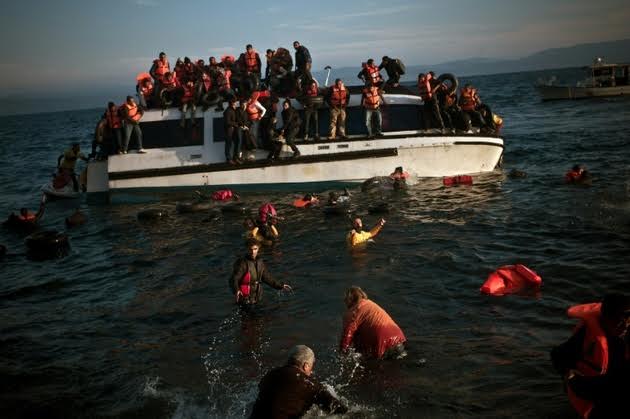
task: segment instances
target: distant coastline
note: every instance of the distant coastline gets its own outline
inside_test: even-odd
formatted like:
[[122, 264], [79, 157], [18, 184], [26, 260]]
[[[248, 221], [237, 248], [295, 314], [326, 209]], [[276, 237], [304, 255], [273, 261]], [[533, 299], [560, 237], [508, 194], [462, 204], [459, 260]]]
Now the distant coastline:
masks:
[[[466, 77], [551, 70], [558, 70], [582, 67], [590, 64], [595, 57], [603, 57], [606, 62], [630, 62], [630, 39], [574, 45], [570, 47], [547, 49], [519, 59], [470, 58], [429, 65], [411, 65], [407, 62], [407, 71], [400, 81], [414, 81], [418, 73], [431, 70], [439, 74], [447, 72]], [[97, 91], [88, 92], [83, 90], [69, 91], [62, 96], [26, 94], [20, 95], [13, 94], [0, 98], [0, 116], [81, 110], [105, 107], [108, 100], [121, 101], [126, 95], [135, 93], [135, 88], [130, 80], [129, 88], [123, 87], [119, 84], [114, 86], [99, 86]], [[350, 85], [360, 83], [356, 76], [360, 69], [358, 62], [356, 67], [348, 67], [332, 68], [329, 84], [336, 78], [342, 78]], [[314, 76], [323, 84], [326, 77], [326, 71], [313, 71]], [[375, 61], [380, 61], [380, 57], [374, 56]], [[408, 61], [403, 57], [403, 61]]]

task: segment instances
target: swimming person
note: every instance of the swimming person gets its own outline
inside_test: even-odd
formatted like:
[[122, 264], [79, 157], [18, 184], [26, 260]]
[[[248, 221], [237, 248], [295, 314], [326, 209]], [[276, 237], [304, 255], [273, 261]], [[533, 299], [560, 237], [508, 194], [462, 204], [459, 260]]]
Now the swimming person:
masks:
[[264, 376], [259, 384], [259, 393], [254, 405], [250, 419], [260, 419], [297, 418], [301, 417], [315, 404], [329, 414], [343, 414], [349, 410], [312, 376], [315, 360], [314, 352], [308, 346], [298, 345], [292, 348], [286, 365], [271, 370]]
[[255, 304], [261, 299], [263, 291], [261, 284], [263, 282], [278, 290], [290, 291], [292, 289], [290, 285], [278, 282], [273, 278], [267, 269], [262, 259], [258, 257], [258, 252], [260, 248], [260, 242], [255, 239], [248, 239], [246, 243], [247, 249], [247, 254], [236, 261], [233, 268], [233, 272], [230, 279], [230, 285], [233, 293], [238, 304], [247, 305], [251, 305]]
[[349, 245], [353, 247], [366, 242], [379, 234], [386, 221], [382, 218], [378, 221], [376, 225], [369, 231], [363, 231], [363, 226], [361, 218], [356, 218], [353, 222], [353, 230], [350, 231], [347, 236], [346, 239]]
[[352, 286], [345, 291], [344, 302], [347, 309], [344, 315], [343, 324], [343, 330], [340, 343], [340, 352], [346, 352], [352, 345], [356, 351], [366, 356], [377, 358], [397, 358], [405, 355], [404, 344], [406, 337], [400, 328], [384, 309], [369, 299], [367, 295], [360, 287]]

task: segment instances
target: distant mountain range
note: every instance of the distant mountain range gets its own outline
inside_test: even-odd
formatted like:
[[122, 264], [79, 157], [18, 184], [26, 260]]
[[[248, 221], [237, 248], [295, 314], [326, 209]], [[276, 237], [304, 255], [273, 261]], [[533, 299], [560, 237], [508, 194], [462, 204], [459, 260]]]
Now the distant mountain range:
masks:
[[[453, 73], [459, 76], [467, 76], [555, 69], [585, 66], [591, 64], [594, 58], [601, 57], [607, 62], [630, 62], [630, 39], [576, 45], [571, 47], [547, 49], [523, 58], [507, 60], [483, 58], [472, 58], [427, 65], [407, 65], [407, 70], [401, 81], [415, 81], [418, 73], [432, 70], [436, 73]], [[128, 94], [132, 94], [134, 90], [133, 86], [126, 87], [118, 86], [103, 86], [96, 91], [86, 92], [67, 92], [67, 97], [56, 96], [40, 97], [15, 95], [0, 97], [0, 115], [21, 114], [95, 108], [105, 108], [107, 102], [117, 98], [121, 100]], [[359, 84], [356, 74], [360, 71], [358, 67], [350, 67], [334, 68], [331, 72], [329, 85], [337, 78], [342, 78], [350, 85]], [[325, 70], [312, 73], [323, 84], [326, 77]]]

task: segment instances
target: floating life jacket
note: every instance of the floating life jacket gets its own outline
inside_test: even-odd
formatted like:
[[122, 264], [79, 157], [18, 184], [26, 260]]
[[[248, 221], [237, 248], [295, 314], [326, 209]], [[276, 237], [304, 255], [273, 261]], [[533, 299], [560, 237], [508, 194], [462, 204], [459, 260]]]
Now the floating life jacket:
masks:
[[218, 190], [212, 193], [211, 198], [212, 200], [221, 201], [226, 201], [232, 199], [234, 195], [232, 190], [227, 189], [223, 189], [225, 190]]
[[246, 71], [251, 72], [257, 72], [259, 71], [258, 60], [258, 53], [254, 50], [252, 49], [251, 53], [247, 52], [246, 51], [244, 55], [245, 67]]
[[539, 287], [542, 283], [541, 277], [535, 272], [521, 264], [503, 266], [490, 274], [485, 282], [479, 290], [485, 294], [499, 296], [519, 291], [526, 287]]
[[364, 89], [363, 93], [364, 95], [363, 104], [366, 109], [370, 109], [374, 110], [379, 108], [380, 102], [380, 97], [378, 88], [375, 86], [369, 87], [371, 88]]
[[475, 97], [475, 89], [462, 89], [460, 99], [460, 106], [463, 111], [471, 111], [475, 110], [477, 103]]
[[469, 185], [473, 185], [473, 180], [472, 176], [466, 175], [457, 175], [459, 176], [445, 177], [443, 178], [443, 182], [444, 186]]
[[125, 107], [127, 108], [128, 117], [134, 121], [138, 122], [142, 117], [142, 115], [139, 111], [137, 104], [133, 103], [135, 104], [133, 106], [128, 104], [129, 103], [125, 103]]
[[366, 68], [369, 79], [372, 85], [377, 85], [381, 80], [382, 82], [382, 76], [381, 76], [379, 71], [378, 66], [371, 64], [373, 65], [367, 65]]
[[[569, 317], [582, 320], [582, 322], [575, 330], [576, 333], [582, 327], [586, 328], [582, 348], [582, 359], [577, 362], [576, 368], [583, 376], [596, 376], [605, 374], [607, 370], [609, 358], [608, 347], [608, 341], [600, 323], [601, 313], [601, 303], [589, 303], [570, 307], [567, 311]], [[588, 418], [593, 407], [593, 402], [588, 400], [580, 399], [567, 385], [567, 393], [570, 401], [575, 410], [584, 418]]]
[[257, 121], [261, 119], [261, 113], [260, 109], [256, 106], [257, 100], [255, 99], [250, 99], [247, 104], [246, 110], [248, 115], [248, 119], [251, 121]]
[[114, 109], [112, 112], [109, 108], [106, 112], [106, 117], [108, 128], [113, 129], [121, 128], [121, 125], [122, 127], [120, 116], [119, 118], [118, 108], [114, 107]]
[[310, 206], [314, 204], [314, 201], [310, 200], [306, 200], [303, 198], [299, 198], [293, 201], [293, 206], [297, 208], [304, 208]]
[[259, 209], [259, 217], [260, 221], [264, 224], [267, 222], [269, 217], [275, 217], [277, 216], [277, 212], [274, 206], [270, 203], [264, 203]]
[[340, 106], [342, 107], [347, 105], [347, 91], [345, 88], [343, 89], [338, 88], [337, 86], [333, 86], [332, 89], [331, 97], [330, 101], [333, 106]]
[[420, 80], [418, 82], [419, 94], [421, 97], [423, 101], [425, 101], [430, 100], [433, 96], [433, 95], [430, 83], [430, 79], [429, 77], [425, 77], [424, 81]]
[[158, 80], [161, 80], [166, 73], [170, 71], [170, 65], [167, 59], [163, 61], [159, 59], [157, 59], [153, 61], [155, 65], [155, 73], [158, 77]]

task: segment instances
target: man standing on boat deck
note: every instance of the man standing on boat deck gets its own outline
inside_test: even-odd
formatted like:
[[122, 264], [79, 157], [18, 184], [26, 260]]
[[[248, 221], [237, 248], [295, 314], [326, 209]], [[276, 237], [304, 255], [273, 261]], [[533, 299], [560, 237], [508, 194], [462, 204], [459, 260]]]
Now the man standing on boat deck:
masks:
[[418, 76], [418, 83], [419, 93], [424, 103], [422, 111], [422, 118], [424, 122], [424, 128], [428, 130], [433, 128], [444, 129], [444, 124], [440, 113], [439, 106], [436, 96], [436, 92], [441, 83], [436, 80], [433, 83], [432, 71], [427, 74], [421, 73]]
[[[362, 94], [361, 105], [365, 108], [366, 116], [366, 124], [368, 136], [370, 138], [382, 135], [382, 116], [380, 108], [381, 104], [385, 106], [385, 101], [381, 90], [375, 85], [364, 88]], [[373, 126], [373, 120], [375, 120], [374, 126], [376, 133], [374, 133]]]
[[295, 58], [296, 70], [295, 75], [296, 79], [300, 81], [301, 85], [307, 84], [312, 78], [311, 71], [312, 61], [310, 53], [308, 49], [297, 41], [294, 41], [293, 45], [295, 50]]
[[234, 264], [232, 274], [230, 278], [230, 286], [236, 300], [236, 304], [247, 305], [252, 305], [257, 303], [262, 297], [263, 289], [261, 283], [265, 283], [270, 286], [278, 290], [291, 291], [291, 286], [277, 281], [273, 278], [267, 269], [262, 259], [257, 256], [260, 248], [260, 242], [253, 238], [249, 238], [246, 243], [247, 249], [247, 254], [243, 257], [239, 258]]
[[240, 145], [239, 134], [239, 128], [237, 116], [237, 103], [236, 99], [230, 99], [228, 108], [223, 113], [225, 136], [225, 153], [226, 161], [230, 164], [234, 164], [239, 162]]
[[338, 131], [342, 139], [347, 139], [345, 130], [346, 118], [346, 109], [350, 96], [348, 89], [346, 88], [341, 79], [336, 79], [334, 85], [329, 90], [327, 100], [330, 107], [330, 134], [329, 139], [334, 140]]
[[[247, 149], [251, 149], [251, 142], [249, 139], [249, 133], [251, 124], [248, 117], [247, 110], [247, 101], [241, 100], [239, 105], [236, 110], [236, 117], [238, 128], [238, 132], [239, 150]], [[238, 162], [242, 163], [242, 151], [239, 151], [238, 158]]]
[[[250, 124], [249, 131], [249, 136], [251, 143], [251, 150], [255, 150], [257, 147], [258, 133], [261, 119], [265, 116], [266, 110], [260, 103], [257, 99], [257, 93], [254, 93], [251, 97], [247, 102], [246, 110]], [[254, 159], [253, 154], [248, 157], [252, 160]]]
[[126, 103], [122, 106], [123, 120], [123, 125], [125, 138], [123, 150], [122, 149], [123, 154], [127, 154], [129, 144], [132, 134], [135, 133], [138, 145], [137, 153], [145, 153], [142, 144], [143, 137], [142, 132], [139, 126], [139, 122], [144, 113], [144, 110], [136, 104], [132, 96], [127, 96]]

